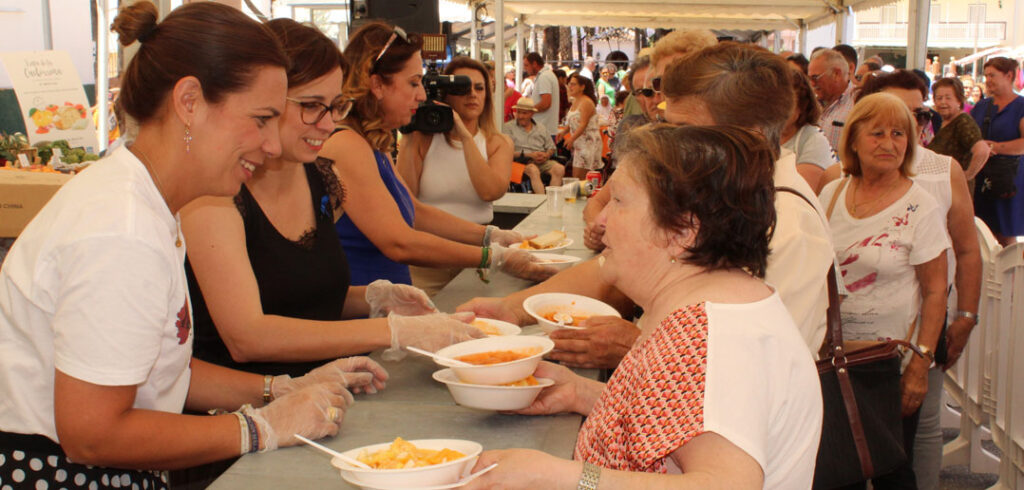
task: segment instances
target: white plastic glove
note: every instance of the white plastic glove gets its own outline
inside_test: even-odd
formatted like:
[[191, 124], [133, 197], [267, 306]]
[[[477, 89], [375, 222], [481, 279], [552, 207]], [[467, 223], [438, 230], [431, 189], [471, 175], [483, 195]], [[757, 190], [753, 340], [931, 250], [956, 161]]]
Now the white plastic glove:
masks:
[[249, 405], [242, 406], [241, 411], [252, 418], [259, 431], [260, 437], [260, 453], [282, 447], [294, 445], [299, 441], [293, 436], [298, 434], [311, 439], [317, 439], [337, 433], [346, 409], [353, 403], [353, 395], [338, 383], [323, 383], [312, 385], [286, 395], [261, 408], [254, 408]]
[[526, 237], [520, 233], [512, 230], [503, 230], [496, 227], [491, 230], [490, 240], [492, 242], [484, 245], [491, 245], [491, 243], [497, 243], [503, 247], [507, 247], [512, 244], [522, 242]]
[[406, 316], [419, 315], [439, 312], [425, 292], [418, 288], [408, 285], [391, 283], [390, 281], [381, 279], [371, 283], [366, 287], [365, 298], [370, 308], [370, 318], [378, 318], [387, 316], [391, 312]]
[[361, 356], [337, 359], [312, 370], [303, 376], [296, 378], [286, 375], [275, 376], [272, 383], [272, 394], [275, 399], [308, 386], [321, 383], [337, 384], [348, 389], [354, 393], [374, 393], [385, 387], [385, 382], [389, 376], [386, 370], [376, 362], [369, 358]]
[[404, 316], [394, 313], [388, 314], [388, 322], [391, 332], [391, 347], [383, 352], [382, 359], [389, 361], [395, 361], [403, 359], [407, 354], [402, 348], [408, 346], [412, 346], [432, 352], [452, 344], [487, 336], [481, 330], [469, 324], [476, 317], [471, 312], [451, 314], [438, 313], [418, 316]]
[[536, 257], [529, 253], [521, 250], [507, 248], [497, 244], [491, 244], [491, 258], [490, 271], [492, 275], [496, 270], [500, 270], [512, 276], [536, 282], [540, 282], [545, 280], [557, 273], [556, 267], [536, 263]]

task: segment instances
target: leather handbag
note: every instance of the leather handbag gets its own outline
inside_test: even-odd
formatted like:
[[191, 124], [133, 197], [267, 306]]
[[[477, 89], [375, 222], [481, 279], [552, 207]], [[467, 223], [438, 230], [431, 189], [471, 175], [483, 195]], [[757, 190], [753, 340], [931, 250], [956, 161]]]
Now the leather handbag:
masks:
[[[835, 267], [829, 267], [827, 278], [828, 293], [827, 328], [825, 340], [817, 366], [823, 402], [823, 422], [812, 488], [817, 490], [831, 489], [848, 485], [892, 472], [906, 461], [903, 440], [900, 375], [902, 357], [901, 346], [917, 351], [917, 347], [901, 339], [874, 343], [857, 343], [860, 347], [847, 351], [843, 340], [837, 279]], [[848, 179], [844, 179], [838, 187], [825, 214], [829, 217]], [[789, 188], [777, 186], [777, 190], [792, 193], [811, 203], [805, 196]]]

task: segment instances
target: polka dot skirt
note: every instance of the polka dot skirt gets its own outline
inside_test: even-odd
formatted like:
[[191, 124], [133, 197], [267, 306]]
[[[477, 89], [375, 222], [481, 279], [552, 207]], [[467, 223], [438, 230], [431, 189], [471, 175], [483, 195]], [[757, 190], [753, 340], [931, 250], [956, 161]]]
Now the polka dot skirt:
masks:
[[64, 455], [59, 446], [43, 436], [0, 433], [0, 490], [10, 490], [33, 489], [37, 490], [86, 489], [90, 490], [111, 489], [146, 490], [164, 490], [168, 488], [167, 472], [128, 470], [90, 466], [72, 462]]

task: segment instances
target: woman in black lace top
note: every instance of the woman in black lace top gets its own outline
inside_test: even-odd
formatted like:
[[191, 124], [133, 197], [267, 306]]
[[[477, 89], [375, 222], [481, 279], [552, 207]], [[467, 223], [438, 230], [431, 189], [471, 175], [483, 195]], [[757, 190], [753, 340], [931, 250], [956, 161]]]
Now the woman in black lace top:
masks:
[[[288, 73], [288, 96], [280, 123], [265, 128], [280, 133], [280, 151], [261, 166], [245, 166], [252, 176], [235, 198], [205, 199], [191, 203], [181, 214], [189, 248], [187, 268], [196, 328], [195, 356], [208, 361], [260, 373], [300, 375], [325, 359], [367, 352], [382, 347], [398, 348], [410, 344], [431, 350], [482, 335], [476, 328], [436, 312], [427, 297], [415, 288], [387, 283], [350, 288], [348, 264], [333, 225], [342, 215], [346, 197], [329, 160], [318, 159], [316, 155], [339, 121], [345, 117], [352, 103], [341, 95], [344, 61], [336, 46], [319, 31], [287, 19], [276, 19], [266, 24], [282, 43], [293, 64]], [[391, 317], [365, 319], [390, 313]]]

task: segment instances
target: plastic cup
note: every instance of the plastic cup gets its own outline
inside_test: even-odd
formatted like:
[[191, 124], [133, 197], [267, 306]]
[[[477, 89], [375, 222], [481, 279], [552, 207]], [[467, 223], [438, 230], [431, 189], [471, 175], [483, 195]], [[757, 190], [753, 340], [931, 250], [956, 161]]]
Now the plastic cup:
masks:
[[560, 186], [547, 186], [546, 189], [548, 215], [558, 217], [562, 216], [562, 212], [564, 207], [564, 189]]
[[576, 190], [577, 183], [567, 183], [562, 186], [564, 199], [566, 203], [575, 203], [577, 198], [577, 188]]

